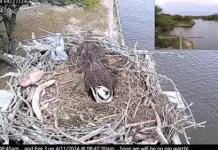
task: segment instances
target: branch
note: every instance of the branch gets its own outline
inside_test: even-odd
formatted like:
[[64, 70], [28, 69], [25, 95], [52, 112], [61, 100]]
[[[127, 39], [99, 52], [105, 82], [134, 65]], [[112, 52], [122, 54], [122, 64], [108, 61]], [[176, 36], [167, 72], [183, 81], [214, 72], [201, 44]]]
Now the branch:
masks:
[[139, 126], [144, 126], [142, 125], [153, 123], [157, 121], [155, 120], [147, 120], [149, 121], [137, 122], [139, 123], [128, 124], [123, 127], [126, 128]]
[[169, 144], [163, 133], [161, 129], [161, 120], [159, 116], [153, 103], [151, 102], [152, 109], [153, 109], [155, 114], [157, 123], [157, 127], [155, 131], [156, 131], [161, 141], [165, 143], [165, 144]]
[[63, 135], [68, 138], [78, 143], [85, 144], [85, 142], [79, 139], [77, 139], [63, 132], [58, 126], [58, 119], [56, 115], [57, 114], [54, 114], [55, 120], [55, 126], [58, 131]]
[[40, 95], [41, 91], [48, 87], [52, 85], [56, 82], [55, 80], [51, 80], [46, 82], [38, 86], [33, 96], [32, 101], [32, 105], [33, 111], [37, 117], [38, 119], [42, 121], [43, 120], [39, 105]]
[[99, 129], [98, 129], [94, 131], [93, 131], [90, 133], [80, 138], [79, 140], [84, 141], [85, 141], [97, 135], [106, 131], [106, 129], [101, 128]]
[[7, 73], [2, 76], [0, 76], [0, 79], [3, 78], [11, 76], [16, 77], [16, 78], [20, 76], [20, 73], [10, 72]]

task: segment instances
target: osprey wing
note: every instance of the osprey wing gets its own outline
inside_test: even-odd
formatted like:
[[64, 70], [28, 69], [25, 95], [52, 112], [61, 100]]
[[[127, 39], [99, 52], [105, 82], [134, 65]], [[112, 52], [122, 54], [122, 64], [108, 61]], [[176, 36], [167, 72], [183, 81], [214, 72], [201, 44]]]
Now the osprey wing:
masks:
[[94, 86], [103, 86], [107, 88], [111, 91], [113, 91], [112, 86], [112, 81], [108, 72], [105, 68], [101, 63], [94, 63], [91, 65], [90, 72], [90, 80], [89, 80], [91, 85]]
[[[107, 88], [111, 91], [112, 91], [112, 81], [108, 72], [105, 68], [101, 63], [99, 59], [96, 57], [101, 58], [104, 56], [99, 56], [96, 54], [100, 54], [100, 47], [98, 47], [92, 43], [90, 42], [84, 42], [83, 48], [85, 57], [84, 68], [84, 74], [85, 72], [84, 78], [85, 86], [87, 90], [90, 89], [90, 86], [94, 87], [99, 86], [103, 86]], [[97, 52], [95, 51], [96, 49], [97, 51]]]

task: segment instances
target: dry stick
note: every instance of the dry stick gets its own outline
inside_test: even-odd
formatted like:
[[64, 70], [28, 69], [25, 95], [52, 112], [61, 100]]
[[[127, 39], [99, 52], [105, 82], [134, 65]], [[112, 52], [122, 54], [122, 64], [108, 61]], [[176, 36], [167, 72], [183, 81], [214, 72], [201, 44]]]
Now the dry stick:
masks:
[[[174, 87], [175, 91], [178, 92], [179, 92], [177, 88], [176, 87], [176, 86], [173, 81], [169, 78], [166, 77], [162, 75], [156, 74], [156, 75], [165, 79], [171, 82]], [[192, 112], [188, 104], [181, 94], [180, 95], [183, 101], [187, 107], [189, 111], [190, 114], [192, 114]], [[193, 121], [196, 125], [196, 122], [193, 116], [192, 118]], [[185, 112], [184, 113], [185, 115]]]
[[152, 110], [153, 108], [156, 118], [157, 124], [157, 128], [155, 130], [157, 133], [161, 141], [165, 143], [165, 144], [169, 144], [164, 135], [162, 131], [161, 130], [161, 120], [159, 116], [153, 103], [151, 101]]
[[[31, 139], [26, 135], [22, 134], [24, 133], [20, 134], [16, 129], [12, 128], [11, 127], [11, 132], [14, 133], [16, 139], [17, 136], [19, 140], [21, 138], [23, 142], [24, 140], [24, 144], [40, 144], [38, 143], [37, 143]], [[14, 138], [13, 136], [12, 138]]]
[[66, 81], [58, 84], [63, 85], [67, 83], [75, 81], [75, 79], [73, 79]]
[[107, 129], [100, 128], [96, 130], [91, 132], [88, 134], [80, 138], [79, 140], [84, 141], [85, 141], [101, 133], [104, 133]]
[[33, 117], [33, 111], [31, 106], [28, 101], [24, 99], [20, 94], [19, 96], [23, 102], [27, 105], [30, 111], [30, 116]]
[[[136, 116], [137, 112], [142, 100], [142, 99], [141, 97], [139, 102], [140, 103], [138, 103], [134, 113], [133, 118]], [[158, 88], [146, 94], [144, 94], [146, 95], [142, 97], [144, 97], [147, 96], [152, 93], [160, 89], [161, 88]], [[135, 103], [135, 102], [134, 101], [134, 103]]]
[[188, 128], [196, 126], [194, 127], [205, 127], [205, 126], [201, 124], [205, 124], [207, 122], [205, 121], [197, 124], [190, 125], [186, 127], [183, 128], [184, 130]]
[[150, 126], [152, 127], [147, 127], [142, 129], [141, 131], [143, 132], [152, 130], [156, 130], [157, 128], [157, 126]]
[[187, 109], [195, 103], [191, 102], [188, 106], [178, 112], [179, 115], [180, 113], [185, 111]]
[[18, 97], [10, 83], [11, 82], [8, 83], [7, 81], [7, 84], [10, 88], [14, 94], [14, 99], [11, 103], [8, 108], [10, 109], [8, 110], [11, 110], [13, 105], [17, 102]]
[[[167, 80], [171, 82], [176, 92], [178, 92], [178, 88], [177, 90], [176, 86], [173, 81], [169, 78], [168, 78], [165, 76], [152, 72], [149, 72], [156, 75], [157, 76]], [[183, 101], [187, 107], [186, 107], [189, 111], [190, 114], [192, 114], [192, 112], [189, 106], [186, 101], [180, 93], [180, 95]], [[192, 119], [195, 124], [196, 124], [194, 117], [192, 115]], [[183, 112], [185, 115], [184, 109]]]
[[155, 120], [150, 120], [146, 121], [135, 123], [125, 125], [124, 128], [134, 127], [139, 126], [144, 126], [142, 125], [153, 123], [157, 121]]
[[120, 120], [115, 127], [114, 130], [118, 127], [127, 114], [127, 113], [131, 99], [132, 98], [129, 98], [126, 108], [124, 114]]
[[58, 131], [63, 135], [68, 138], [78, 143], [75, 144], [79, 143], [84, 144], [85, 144], [87, 143], [79, 139], [77, 139], [63, 132], [58, 126], [58, 119], [56, 113], [54, 114], [55, 122], [55, 126]]
[[28, 144], [39, 144], [33, 141], [33, 140], [26, 136], [22, 135], [21, 137], [25, 144], [27, 143]]
[[127, 133], [112, 133], [112, 134], [106, 137], [104, 137], [100, 139], [88, 141], [87, 140], [86, 144], [96, 144], [101, 142], [105, 140], [107, 140], [107, 141], [111, 138], [113, 137], [114, 138], [125, 135]]
[[10, 121], [13, 122], [13, 119], [17, 113], [19, 109], [23, 102], [22, 100], [19, 100], [16, 104], [13, 109], [14, 109], [12, 113], [10, 114], [9, 115]]
[[103, 120], [117, 116], [121, 114], [121, 113], [117, 114], [112, 115], [99, 118], [94, 118], [97, 120], [98, 119], [99, 120]]
[[129, 77], [129, 73], [128, 76], [128, 81], [129, 85], [128, 83], [129, 87], [128, 85], [129, 89], [129, 99], [125, 110], [124, 114], [120, 120], [115, 127], [114, 130], [118, 127], [127, 114], [129, 106], [130, 106], [130, 102], [132, 98], [131, 95], [132, 94], [131, 90], [131, 86]]
[[189, 140], [185, 131], [185, 129], [182, 129], [182, 131], [186, 140], [186, 141], [189, 146], [190, 144]]
[[47, 100], [41, 103], [42, 106], [46, 104], [47, 103], [54, 101], [56, 98], [53, 97], [53, 98]]
[[53, 35], [53, 36], [56, 35], [56, 34], [45, 30], [40, 28], [37, 28], [40, 30]]
[[10, 72], [7, 73], [2, 76], [0, 76], [0, 79], [3, 78], [11, 76], [16, 77], [16, 78], [19, 77], [20, 73]]
[[[33, 117], [33, 113], [32, 108], [27, 100], [26, 100], [22, 97], [20, 92], [19, 91], [17, 96], [21, 98], [21, 99], [28, 107], [30, 111], [30, 116]], [[7, 82], [7, 83], [9, 86], [13, 91], [15, 93], [11, 85]]]
[[44, 83], [43, 83], [36, 88], [38, 89], [36, 89], [32, 99], [32, 107], [35, 114], [40, 121], [41, 121], [43, 120], [39, 105], [39, 96], [41, 92], [41, 91], [50, 86], [54, 84], [55, 84], [56, 81], [55, 80], [52, 80], [48, 81]]

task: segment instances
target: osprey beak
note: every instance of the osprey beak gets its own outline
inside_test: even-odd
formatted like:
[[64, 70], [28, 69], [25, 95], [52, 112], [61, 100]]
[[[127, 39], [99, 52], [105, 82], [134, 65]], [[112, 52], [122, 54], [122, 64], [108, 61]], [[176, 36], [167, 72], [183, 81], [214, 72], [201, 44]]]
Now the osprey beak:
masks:
[[108, 103], [112, 102], [113, 98], [113, 95], [112, 95], [106, 100], [98, 100], [97, 98], [96, 102], [99, 103]]
[[104, 103], [108, 103], [112, 102], [113, 98], [113, 95], [112, 95], [108, 98], [110, 99], [105, 100]]

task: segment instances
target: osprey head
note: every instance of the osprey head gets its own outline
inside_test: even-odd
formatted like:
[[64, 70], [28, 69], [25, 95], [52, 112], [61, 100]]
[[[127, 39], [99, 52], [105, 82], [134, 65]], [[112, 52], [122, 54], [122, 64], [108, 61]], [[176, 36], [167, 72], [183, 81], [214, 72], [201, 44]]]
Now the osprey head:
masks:
[[97, 103], [108, 103], [112, 101], [113, 97], [113, 96], [110, 91], [110, 90], [103, 86], [99, 86], [95, 87], [90, 87], [92, 91], [92, 93]]

